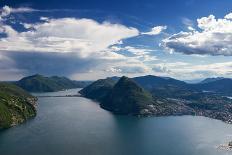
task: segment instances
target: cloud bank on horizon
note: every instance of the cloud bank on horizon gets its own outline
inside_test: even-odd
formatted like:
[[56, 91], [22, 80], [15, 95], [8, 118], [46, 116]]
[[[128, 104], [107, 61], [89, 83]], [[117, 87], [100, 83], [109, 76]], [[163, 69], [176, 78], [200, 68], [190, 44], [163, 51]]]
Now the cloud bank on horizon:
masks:
[[[26, 7], [13, 8], [5, 5], [0, 11], [0, 80], [16, 79], [26, 75], [38, 73], [49, 75], [63, 75], [68, 76], [74, 79], [84, 79], [91, 80], [115, 75], [119, 76], [123, 75], [132, 76], [136, 76], [148, 74], [153, 74], [163, 76], [169, 76], [181, 79], [194, 79], [212, 76], [219, 76], [232, 77], [232, 61], [229, 61], [232, 55], [232, 13], [229, 13], [222, 18], [217, 18], [213, 15], [197, 18], [197, 26], [188, 25], [188, 31], [181, 31], [177, 33], [168, 33], [169, 25], [158, 25], [151, 27], [149, 31], [143, 30], [117, 22], [112, 22], [105, 20], [101, 22], [91, 18], [63, 17], [43, 16], [39, 14], [39, 19], [33, 22], [26, 22], [22, 20], [23, 14], [43, 12], [47, 11]], [[211, 61], [219, 56], [222, 61]], [[144, 43], [152, 40], [152, 44], [148, 45]], [[198, 60], [202, 59], [201, 65], [198, 61], [194, 62], [191, 60]], [[180, 61], [179, 58], [188, 58]]]

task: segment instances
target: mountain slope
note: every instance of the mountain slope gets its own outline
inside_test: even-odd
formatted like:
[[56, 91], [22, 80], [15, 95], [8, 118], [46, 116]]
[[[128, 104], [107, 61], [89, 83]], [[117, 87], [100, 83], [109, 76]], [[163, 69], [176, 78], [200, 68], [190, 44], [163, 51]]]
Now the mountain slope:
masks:
[[223, 77], [218, 77], [216, 78], [207, 78], [200, 82], [202, 84], [213, 82], [224, 79]]
[[19, 124], [28, 119], [35, 116], [36, 115], [36, 111], [35, 106], [36, 98], [32, 96], [20, 88], [12, 84], [4, 83], [1, 82], [0, 85], [0, 128], [7, 128], [13, 125]]
[[116, 113], [127, 114], [139, 114], [142, 109], [144, 109], [148, 108], [148, 105], [152, 105], [154, 102], [152, 96], [149, 92], [147, 92], [142, 88], [137, 85], [134, 81], [126, 77], [122, 77], [115, 85], [111, 91], [109, 93], [101, 104], [101, 107], [114, 112]]
[[112, 89], [116, 82], [110, 78], [106, 78], [108, 79], [101, 79], [96, 81], [84, 88], [80, 91], [79, 92], [79, 93], [88, 98], [93, 99], [98, 101], [102, 101], [109, 92]]
[[80, 82], [78, 83], [77, 81], [73, 81], [65, 77], [51, 76], [53, 77], [47, 77], [37, 74], [32, 76], [26, 77], [22, 79], [15, 83], [18, 85], [18, 86], [28, 91], [33, 92], [49, 92], [58, 91], [66, 89], [76, 88], [84, 86], [84, 84]]

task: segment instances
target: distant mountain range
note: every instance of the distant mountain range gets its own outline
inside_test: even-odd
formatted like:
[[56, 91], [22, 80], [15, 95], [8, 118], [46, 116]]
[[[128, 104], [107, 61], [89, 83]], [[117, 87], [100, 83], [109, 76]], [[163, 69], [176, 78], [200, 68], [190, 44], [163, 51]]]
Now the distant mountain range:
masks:
[[[136, 77], [132, 78], [138, 85], [142, 87], [146, 90], [155, 93], [162, 94], [166, 94], [162, 96], [168, 97], [167, 96], [168, 93], [176, 94], [176, 95], [180, 92], [189, 92], [196, 91], [209, 92], [218, 94], [226, 96], [232, 96], [232, 79], [220, 77], [216, 78], [208, 78], [200, 82], [196, 83], [188, 83], [173, 78], [167, 77], [162, 77], [150, 75], [146, 75], [148, 76], [144, 76]], [[18, 81], [14, 82], [14, 84], [30, 92], [51, 92], [75, 88], [83, 88], [87, 86], [93, 82], [91, 81], [79, 81], [71, 80], [65, 77], [61, 77], [55, 76], [48, 77], [41, 75], [37, 74], [31, 76], [25, 77]], [[116, 76], [107, 78], [108, 80], [110, 79], [116, 82], [121, 78], [119, 77]]]
[[223, 77], [218, 77], [214, 78], [207, 78], [203, 80], [200, 82], [198, 83], [202, 84], [209, 83], [222, 80], [226, 78]]
[[[229, 123], [232, 123], [232, 100], [228, 98], [222, 96], [221, 94], [225, 93], [225, 90], [220, 89], [222, 84], [223, 86], [226, 82], [228, 86], [232, 81], [231, 79], [224, 79], [212, 80], [208, 83], [188, 84], [184, 82], [174, 79], [170, 78], [166, 78], [148, 75], [150, 76], [147, 76], [132, 78], [123, 77], [119, 79], [115, 78], [117, 77], [98, 80], [80, 91], [81, 94], [86, 97], [92, 99], [99, 101], [102, 108], [106, 109], [115, 113], [123, 114], [142, 115], [169, 116], [167, 115], [199, 115], [213, 118], [222, 120]], [[215, 88], [213, 93], [210, 92], [211, 88]], [[212, 84], [212, 87], [208, 87], [208, 85]], [[201, 90], [210, 90], [207, 92]]]
[[25, 77], [15, 83], [15, 84], [24, 89], [30, 92], [51, 92], [63, 90], [67, 89], [78, 88], [82, 88], [86, 86], [92, 82], [88, 81], [77, 81], [71, 80], [65, 77], [61, 77], [55, 76], [48, 77], [41, 75], [37, 74], [31, 76]]
[[208, 91], [216, 93], [227, 96], [232, 96], [232, 79], [228, 78], [223, 78], [219, 77], [221, 78], [210, 78], [206, 79], [199, 83], [194, 85], [194, 87], [203, 91]]
[[17, 124], [21, 123], [30, 118], [35, 116], [36, 114], [35, 104], [37, 99], [26, 92], [22, 89], [12, 84], [8, 83], [0, 82], [0, 128], [7, 128]]
[[[230, 78], [225, 78], [221, 77], [215, 78], [208, 78], [198, 83], [193, 83], [195, 84], [188, 83], [172, 78], [166, 77], [162, 77], [150, 75], [146, 75], [148, 76], [143, 76], [132, 78], [135, 82], [145, 89], [152, 92], [163, 93], [162, 91], [173, 91], [170, 93], [178, 93], [178, 91], [205, 91], [227, 96], [232, 96], [232, 79]], [[117, 81], [120, 77], [112, 77], [113, 80]], [[160, 92], [156, 92], [158, 91], [160, 91]]]
[[167, 86], [172, 86], [170, 85], [174, 86], [183, 87], [187, 87], [188, 84], [182, 81], [177, 80], [172, 78], [166, 77], [160, 77], [156, 76], [148, 75], [146, 76], [144, 76], [132, 78], [132, 79], [142, 87], [145, 89], [149, 90], [150, 91], [154, 89], [155, 88]]

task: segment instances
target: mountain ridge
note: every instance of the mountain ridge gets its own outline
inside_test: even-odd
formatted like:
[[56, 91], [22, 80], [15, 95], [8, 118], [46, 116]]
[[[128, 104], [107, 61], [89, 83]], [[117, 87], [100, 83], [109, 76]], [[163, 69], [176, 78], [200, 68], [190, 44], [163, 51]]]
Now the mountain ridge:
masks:
[[[133, 78], [122, 77], [121, 79], [117, 81], [117, 82], [111, 79], [115, 84], [111, 83], [110, 88], [106, 91], [104, 91], [103, 97], [99, 100], [98, 98], [94, 98], [87, 95], [92, 91], [87, 91], [88, 87], [84, 88], [80, 92], [83, 96], [100, 102], [100, 106], [104, 109], [111, 111], [117, 114], [127, 114], [147, 116], [159, 116], [182, 115], [195, 115], [204, 116], [212, 118], [221, 120], [228, 123], [232, 123], [232, 100], [218, 94], [207, 92], [203, 92], [199, 89], [194, 88], [191, 84], [188, 84], [173, 80], [173, 79], [166, 84], [165, 83], [153, 85], [157, 87], [150, 89], [145, 89], [148, 87], [141, 87], [141, 81], [139, 85]], [[144, 97], [144, 92], [142, 91], [141, 96], [138, 90], [146, 90], [152, 98], [151, 102], [151, 98], [142, 102]], [[101, 97], [101, 88], [104, 87], [104, 83], [94, 90], [96, 95], [96, 91]], [[138, 108], [140, 104], [136, 103], [144, 103], [142, 108]], [[130, 82], [121, 82], [123, 79]], [[152, 77], [152, 78], [156, 79], [160, 80], [160, 78]], [[94, 87], [95, 83], [96, 82], [92, 83], [92, 87]], [[86, 94], [81, 93], [83, 92], [87, 92]], [[104, 81], [107, 79], [102, 79]], [[154, 80], [151, 82], [155, 82]], [[150, 78], [150, 76], [147, 77]]]
[[137, 85], [133, 80], [123, 76], [123, 77], [119, 79], [119, 80], [109, 92], [101, 104], [101, 107], [108, 110], [115, 112], [113, 113], [126, 114], [140, 114], [142, 109], [147, 109], [148, 107], [146, 106], [151, 105], [154, 103], [152, 96], [149, 92], [147, 92], [142, 88]]
[[76, 88], [80, 88], [84, 87], [90, 83], [82, 81], [77, 81], [71, 80], [65, 77], [53, 76], [49, 77], [38, 74], [36, 74], [34, 75], [25, 77], [20, 80], [15, 82], [16, 85], [30, 92], [51, 92], [63, 90], [68, 89]]

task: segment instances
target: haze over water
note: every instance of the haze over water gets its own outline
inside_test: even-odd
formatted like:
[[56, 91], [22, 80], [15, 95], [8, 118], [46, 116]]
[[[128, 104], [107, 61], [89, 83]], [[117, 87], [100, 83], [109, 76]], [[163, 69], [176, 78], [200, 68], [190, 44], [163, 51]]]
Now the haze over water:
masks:
[[[18, 154], [29, 155], [48, 155], [52, 154], [61, 155], [77, 154], [84, 155], [149, 155], [155, 154], [160, 155], [170, 154], [175, 155], [226, 155], [231, 153], [219, 150], [215, 147], [232, 139], [232, 126], [219, 121], [203, 117], [184, 116], [178, 117], [155, 117], [141, 118], [130, 116], [122, 116], [113, 114], [100, 108], [97, 103], [85, 98], [79, 97], [41, 97], [38, 101], [38, 110], [37, 117], [21, 125], [5, 130], [0, 131], [0, 152], [6, 155], [14, 155]], [[58, 96], [56, 95], [75, 94], [79, 89], [68, 90], [68, 91], [52, 93], [41, 93], [36, 95]]]

